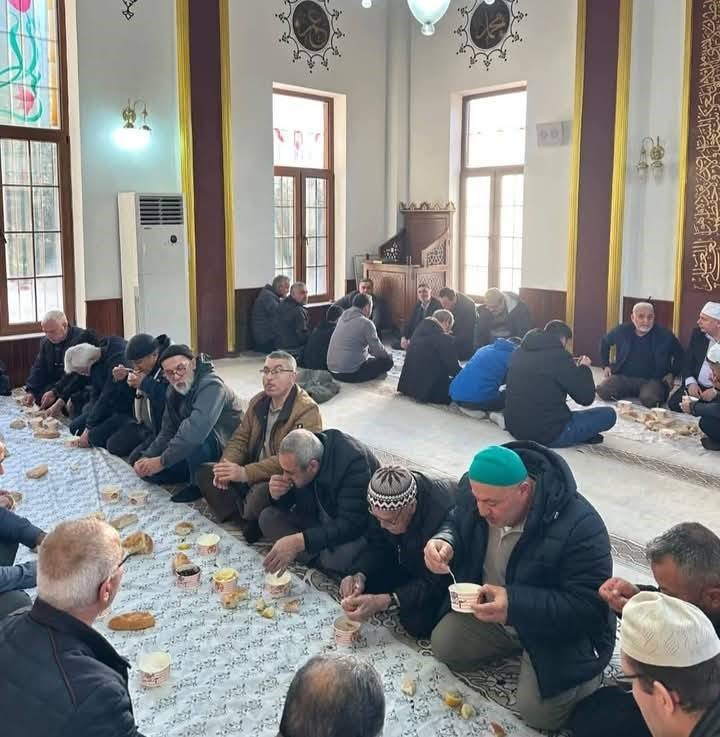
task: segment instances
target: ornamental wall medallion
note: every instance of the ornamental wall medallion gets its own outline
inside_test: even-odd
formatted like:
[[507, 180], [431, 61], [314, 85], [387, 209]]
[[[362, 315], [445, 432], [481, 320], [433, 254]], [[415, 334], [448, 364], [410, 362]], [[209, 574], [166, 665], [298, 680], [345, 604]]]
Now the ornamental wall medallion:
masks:
[[306, 59], [311, 74], [317, 63], [329, 70], [329, 56], [341, 56], [336, 42], [345, 35], [338, 26], [338, 20], [343, 12], [331, 7], [333, 0], [284, 0], [285, 10], [275, 15], [286, 27], [279, 41], [291, 45], [293, 63], [301, 59]]
[[471, 68], [481, 59], [486, 69], [490, 67], [494, 55], [503, 60], [507, 60], [507, 44], [523, 41], [515, 27], [528, 15], [516, 9], [519, 0], [494, 0], [489, 4], [484, 0], [474, 0], [458, 11], [463, 19], [463, 24], [453, 32], [461, 38], [461, 45], [457, 54], [470, 54], [469, 68]]
[[135, 14], [131, 9], [133, 5], [138, 1], [136, 0], [121, 0], [125, 8], [122, 13], [128, 21], [133, 18]]

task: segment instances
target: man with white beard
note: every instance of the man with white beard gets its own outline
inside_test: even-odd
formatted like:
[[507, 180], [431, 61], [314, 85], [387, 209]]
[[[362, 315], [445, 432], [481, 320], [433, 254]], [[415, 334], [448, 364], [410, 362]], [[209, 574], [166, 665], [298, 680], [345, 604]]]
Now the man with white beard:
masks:
[[195, 481], [195, 472], [202, 463], [219, 461], [226, 443], [242, 420], [242, 412], [240, 400], [215, 372], [213, 365], [202, 353], [196, 357], [187, 345], [177, 344], [166, 349], [159, 360], [169, 384], [161, 429], [157, 436], [133, 467], [138, 475], [158, 484], [179, 484], [186, 482], [195, 487], [196, 495], [179, 492], [177, 501], [190, 501], [201, 496]]

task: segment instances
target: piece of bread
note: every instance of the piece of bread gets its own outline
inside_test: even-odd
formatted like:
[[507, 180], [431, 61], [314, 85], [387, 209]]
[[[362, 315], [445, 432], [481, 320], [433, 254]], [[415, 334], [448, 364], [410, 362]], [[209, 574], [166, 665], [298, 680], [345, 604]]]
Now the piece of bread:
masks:
[[246, 600], [248, 597], [248, 589], [243, 587], [242, 587], [231, 593], [222, 594], [220, 597], [220, 603], [223, 608], [230, 609], [236, 609], [240, 602]]
[[129, 535], [122, 543], [123, 547], [127, 550], [128, 553], [145, 554], [152, 553], [154, 546], [152, 538], [147, 534], [143, 532], [136, 532]]
[[138, 522], [138, 517], [134, 514], [124, 514], [110, 521], [110, 525], [119, 531]]
[[57, 430], [45, 428], [38, 428], [34, 433], [34, 437], [40, 439], [56, 439], [60, 437], [60, 434]]
[[0, 442], [0, 463], [6, 458], [7, 454], [6, 447], [4, 443]]
[[47, 464], [42, 464], [31, 469], [26, 472], [26, 477], [29, 479], [40, 479], [48, 473], [49, 469]]
[[189, 565], [193, 563], [188, 556], [184, 553], [177, 553], [173, 558], [171, 564], [172, 571], [174, 575], [178, 567], [185, 565]]
[[192, 523], [186, 522], [178, 522], [175, 527], [175, 533], [178, 535], [183, 537], [189, 534], [193, 531], [194, 527]]
[[12, 429], [22, 429], [26, 427], [26, 424], [24, 420], [20, 418], [14, 420], [8, 425]]
[[154, 626], [156, 622], [152, 613], [145, 611], [133, 611], [113, 617], [108, 623], [108, 627], [112, 630], [117, 631], [138, 631], [150, 628]]

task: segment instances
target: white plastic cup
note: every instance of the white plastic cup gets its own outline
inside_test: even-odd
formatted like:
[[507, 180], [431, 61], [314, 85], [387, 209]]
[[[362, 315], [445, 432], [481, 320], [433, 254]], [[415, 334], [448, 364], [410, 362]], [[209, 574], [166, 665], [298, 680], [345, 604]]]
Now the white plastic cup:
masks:
[[471, 605], [479, 602], [481, 585], [472, 583], [457, 583], [449, 586], [451, 608], [455, 611], [463, 613], [472, 613], [472, 609]]

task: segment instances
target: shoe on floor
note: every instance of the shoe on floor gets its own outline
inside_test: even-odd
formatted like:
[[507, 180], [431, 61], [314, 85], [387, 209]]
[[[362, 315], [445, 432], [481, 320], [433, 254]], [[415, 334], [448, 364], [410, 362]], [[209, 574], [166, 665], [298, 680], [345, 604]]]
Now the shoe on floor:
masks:
[[714, 440], [707, 436], [703, 436], [701, 439], [701, 443], [704, 449], [712, 451], [720, 451], [720, 441]]
[[202, 495], [199, 489], [196, 485], [190, 485], [177, 492], [171, 497], [171, 501], [177, 503], [187, 503], [196, 501], [202, 498]]
[[590, 438], [586, 441], [586, 444], [590, 444], [592, 445], [597, 444], [601, 444], [604, 442], [604, 438], [602, 434], [599, 433], [594, 436]]
[[253, 520], [246, 520], [242, 519], [238, 523], [241, 531], [247, 543], [252, 544], [258, 542], [262, 536], [261, 530], [257, 521]]

